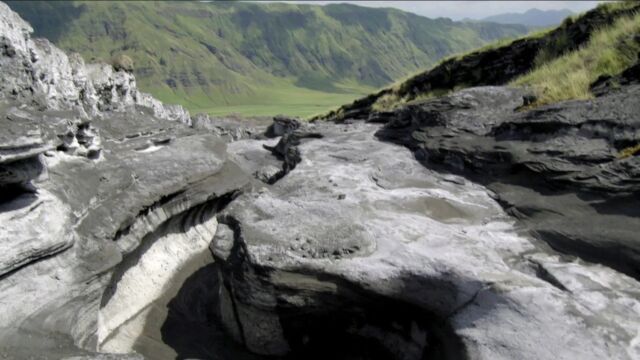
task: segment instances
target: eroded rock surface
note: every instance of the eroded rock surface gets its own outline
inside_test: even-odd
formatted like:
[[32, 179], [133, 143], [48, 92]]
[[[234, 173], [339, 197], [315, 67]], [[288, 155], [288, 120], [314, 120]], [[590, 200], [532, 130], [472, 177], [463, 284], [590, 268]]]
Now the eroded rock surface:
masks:
[[259, 120], [241, 128], [233, 121], [205, 116], [190, 117], [182, 108], [166, 106], [137, 90], [132, 74], [104, 64], [86, 64], [77, 56], [68, 56], [46, 41], [30, 38], [31, 27], [0, 3], [0, 240], [0, 358], [141, 359], [203, 358], [208, 359], [639, 359], [640, 289], [637, 282], [638, 156], [621, 156], [638, 143], [638, 87], [628, 83], [593, 100], [570, 102], [518, 113], [525, 92], [499, 87], [475, 88], [387, 113], [365, 114], [375, 124], [356, 122], [307, 124], [279, 116], [269, 128]]
[[140, 92], [137, 88], [134, 76], [126, 71], [117, 71], [109, 64], [85, 64], [82, 58], [76, 53], [69, 56], [45, 39], [31, 39], [32, 27], [11, 10], [6, 4], [0, 2], [0, 67], [3, 71], [0, 75], [0, 98], [10, 99], [42, 109], [61, 110], [77, 110], [82, 117], [95, 117], [106, 111], [121, 110], [133, 105], [145, 106], [151, 109], [156, 117], [190, 124], [190, 114], [180, 106], [165, 105], [150, 95]]
[[[302, 158], [295, 168], [272, 186], [241, 195], [219, 217], [220, 224], [211, 250], [221, 265], [223, 287], [220, 307], [224, 323], [232, 334], [254, 352], [268, 355], [319, 358], [369, 358], [418, 359], [431, 356], [438, 358], [637, 358], [637, 331], [638, 287], [635, 280], [605, 267], [585, 263], [575, 258], [561, 256], [519, 229], [486, 188], [457, 176], [437, 173], [420, 165], [409, 150], [375, 139], [378, 126], [356, 123], [349, 125], [317, 125], [311, 129], [323, 138], [303, 140], [298, 147]], [[242, 141], [234, 144], [236, 156], [251, 153], [251, 146], [241, 146]]]
[[486, 185], [498, 194], [498, 201], [542, 239], [561, 251], [578, 254], [586, 259], [603, 263], [636, 278], [640, 278], [640, 243], [637, 236], [640, 226], [638, 208], [640, 176], [640, 158], [636, 156], [622, 156], [624, 149], [640, 144], [640, 109], [637, 99], [640, 94], [640, 86], [635, 85], [622, 88], [611, 94], [587, 101], [571, 101], [523, 112], [514, 111], [521, 104], [522, 92], [500, 87], [476, 88], [462, 91], [449, 96], [402, 108], [396, 112], [382, 115], [389, 121], [377, 135], [383, 139], [406, 145], [415, 151], [417, 158], [426, 164], [467, 176]]
[[[179, 106], [167, 106], [138, 90], [132, 75], [105, 64], [85, 64], [79, 56], [68, 56], [45, 40], [30, 38], [31, 27], [0, 2], [0, 28], [2, 36], [0, 104], [0, 277], [0, 358], [59, 358], [134, 359], [142, 356], [128, 353], [145, 348], [144, 336], [159, 330], [168, 315], [148, 316], [150, 308], [165, 308], [187, 277], [212, 262], [208, 247], [217, 225], [215, 215], [251, 177], [227, 159], [226, 142], [214, 133], [196, 131], [191, 127], [189, 114]], [[158, 347], [157, 354], [168, 348]]]

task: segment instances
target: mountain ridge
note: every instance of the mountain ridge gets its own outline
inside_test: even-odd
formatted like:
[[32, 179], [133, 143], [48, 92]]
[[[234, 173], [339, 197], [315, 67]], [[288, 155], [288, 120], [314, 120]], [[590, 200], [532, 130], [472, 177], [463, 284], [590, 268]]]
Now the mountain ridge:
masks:
[[481, 19], [481, 21], [492, 22], [502, 24], [519, 24], [531, 27], [546, 27], [560, 24], [565, 18], [574, 14], [575, 13], [568, 9], [561, 9], [557, 10], [553, 9], [549, 10], [541, 10], [536, 8], [532, 8], [524, 12], [518, 13], [514, 13], [512, 12], [493, 15]]
[[89, 60], [106, 60], [120, 53], [131, 55], [135, 64], [135, 73], [141, 88], [166, 102], [177, 102], [193, 111], [216, 112], [252, 112], [251, 106], [263, 107], [284, 102], [295, 105], [287, 110], [299, 110], [296, 106], [310, 100], [321, 105], [306, 107], [299, 115], [306, 115], [353, 99], [434, 63], [443, 56], [477, 47], [499, 38], [521, 35], [528, 30], [521, 25], [470, 24], [454, 22], [448, 19], [431, 19], [393, 9], [376, 9], [344, 4], [333, 4], [324, 6], [274, 3], [261, 4], [232, 2], [194, 3], [161, 2], [157, 3], [29, 2], [7, 2], [10, 6], [33, 25], [36, 36], [46, 37], [65, 50], [80, 53]]

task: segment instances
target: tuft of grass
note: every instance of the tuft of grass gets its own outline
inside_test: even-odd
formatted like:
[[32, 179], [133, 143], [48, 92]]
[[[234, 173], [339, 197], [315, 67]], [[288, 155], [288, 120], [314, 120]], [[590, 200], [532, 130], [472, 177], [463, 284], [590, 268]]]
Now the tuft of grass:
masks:
[[405, 102], [404, 100], [398, 97], [397, 93], [392, 92], [383, 95], [376, 100], [371, 106], [371, 109], [377, 112], [391, 111], [397, 107]]
[[640, 31], [640, 13], [631, 16], [618, 19], [613, 25], [599, 30], [591, 38], [582, 48], [549, 61], [545, 61], [543, 52], [541, 60], [536, 59], [537, 66], [529, 73], [514, 80], [511, 84], [519, 86], [530, 86], [538, 97], [537, 106], [572, 99], [588, 99], [593, 97], [590, 91], [590, 85], [600, 76], [618, 74], [637, 61], [637, 55], [640, 50], [640, 45], [634, 38]]

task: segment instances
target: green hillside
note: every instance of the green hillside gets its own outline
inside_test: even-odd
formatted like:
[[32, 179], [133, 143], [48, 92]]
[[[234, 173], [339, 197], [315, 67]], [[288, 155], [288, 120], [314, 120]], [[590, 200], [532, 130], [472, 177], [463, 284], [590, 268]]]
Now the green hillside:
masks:
[[428, 67], [444, 56], [477, 47], [500, 38], [518, 36], [527, 31], [523, 26], [485, 23], [461, 23], [443, 19], [430, 19], [392, 9], [375, 9], [343, 4], [320, 6], [273, 3], [221, 2], [20, 2], [7, 3], [33, 26], [37, 36], [46, 37], [63, 49], [81, 53], [86, 60], [108, 60], [115, 55], [124, 53], [133, 58], [139, 86], [164, 101], [181, 103], [191, 110], [220, 114], [233, 112], [250, 115], [269, 115], [282, 112], [304, 116], [321, 112], [359, 97], [421, 68]]
[[[539, 61], [539, 65], [530, 72], [514, 80], [512, 84], [518, 86], [529, 86], [537, 96], [536, 106], [565, 100], [578, 99], [588, 99], [594, 97], [589, 88], [600, 76], [612, 76], [619, 73], [636, 62], [640, 51], [640, 6], [636, 11], [632, 14], [620, 17], [610, 26], [604, 27], [595, 32], [587, 44], [581, 48], [549, 61]], [[633, 4], [621, 4], [617, 7], [631, 6]]]
[[556, 28], [542, 31], [513, 40], [501, 40], [467, 53], [454, 55], [440, 61], [436, 66], [397, 82], [392, 86], [353, 101], [317, 118], [342, 118], [350, 116], [364, 116], [372, 112], [389, 111], [404, 105], [447, 94], [453, 91], [473, 86], [502, 85], [526, 87], [536, 99], [530, 106], [534, 106], [572, 99], [583, 99], [592, 97], [590, 86], [598, 77], [615, 75], [636, 61], [640, 47], [640, 4], [636, 1], [602, 3], [586, 13], [567, 18]]

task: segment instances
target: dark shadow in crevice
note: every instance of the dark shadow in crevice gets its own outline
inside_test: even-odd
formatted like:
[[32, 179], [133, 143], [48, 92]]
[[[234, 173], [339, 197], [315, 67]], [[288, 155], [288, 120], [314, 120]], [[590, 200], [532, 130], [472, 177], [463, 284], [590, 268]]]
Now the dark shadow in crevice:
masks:
[[168, 303], [168, 315], [161, 328], [163, 342], [176, 351], [178, 359], [253, 360], [268, 359], [251, 353], [233, 339], [223, 328], [218, 311], [219, 307], [219, 284], [217, 270], [217, 265], [212, 263], [198, 270], [186, 280], [175, 297]]
[[[32, 205], [37, 202], [38, 199], [37, 190], [31, 186], [27, 186], [20, 184], [12, 184], [10, 185], [0, 186], [0, 213], [18, 210]], [[36, 208], [40, 204], [35, 204], [34, 210]]]
[[[335, 283], [336, 287], [335, 293], [316, 293], [312, 302], [323, 306], [312, 306], [301, 308], [292, 308], [289, 304], [280, 303], [277, 308], [284, 333], [292, 352], [284, 358], [288, 360], [301, 359], [319, 360], [324, 359], [349, 360], [361, 360], [438, 359], [455, 360], [468, 358], [465, 345], [450, 326], [448, 317], [450, 313], [438, 315], [435, 310], [400, 299], [405, 298], [413, 298], [418, 294], [436, 293], [442, 297], [442, 301], [455, 305], [458, 294], [454, 285], [448, 281], [424, 278], [413, 274], [403, 274], [392, 282], [401, 285], [398, 294], [393, 297], [384, 296], [364, 289], [359, 285], [333, 276], [319, 274], [314, 277], [319, 281]], [[292, 289], [278, 289], [283, 292], [289, 292], [294, 296], [296, 291]]]

